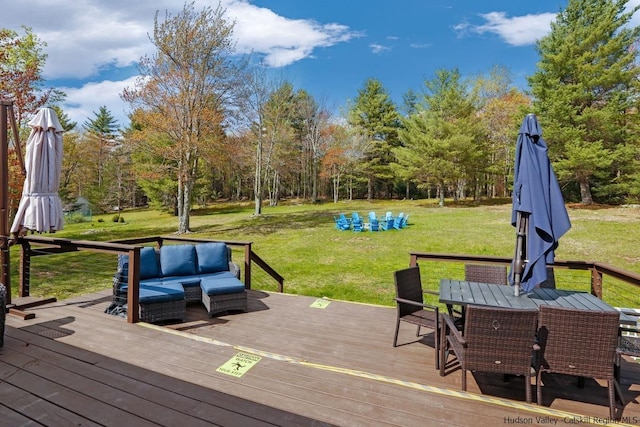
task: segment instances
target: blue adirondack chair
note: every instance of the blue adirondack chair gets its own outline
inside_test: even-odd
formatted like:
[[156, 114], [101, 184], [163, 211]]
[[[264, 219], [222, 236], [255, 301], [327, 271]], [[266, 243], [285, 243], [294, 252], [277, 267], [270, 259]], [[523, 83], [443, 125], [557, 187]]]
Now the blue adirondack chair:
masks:
[[381, 230], [379, 221], [376, 216], [375, 212], [371, 211], [373, 212], [369, 212], [369, 230], [373, 232], [374, 231], [379, 231]]
[[336, 228], [342, 231], [351, 229], [351, 225], [348, 218], [343, 214], [341, 214], [337, 217], [333, 216], [336, 224]]
[[393, 224], [393, 228], [399, 230], [403, 227], [401, 227], [404, 217], [404, 213], [402, 211], [395, 219], [395, 220]]
[[403, 218], [401, 225], [401, 228], [406, 228], [404, 227], [408, 226], [408, 222], [409, 214], [406, 214]]
[[351, 220], [352, 226], [352, 228], [354, 232], [360, 232], [364, 231], [364, 222], [363, 220], [357, 212], [353, 212]]
[[389, 230], [393, 228], [395, 220], [393, 216], [391, 211], [386, 212], [386, 213], [381, 225], [382, 230]]

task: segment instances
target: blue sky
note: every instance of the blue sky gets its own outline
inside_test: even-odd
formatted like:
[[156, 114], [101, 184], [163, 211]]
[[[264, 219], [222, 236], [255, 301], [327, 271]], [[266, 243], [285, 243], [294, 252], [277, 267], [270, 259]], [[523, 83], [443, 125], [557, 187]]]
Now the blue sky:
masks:
[[[534, 41], [548, 33], [551, 20], [567, 4], [567, 0], [546, 0], [535, 2], [508, 0], [399, 0], [394, 2], [379, 0], [221, 0], [229, 18], [236, 21], [234, 33], [239, 53], [255, 52], [272, 75], [289, 81], [298, 89], [305, 89], [325, 105], [335, 109], [336, 114], [355, 97], [367, 78], [379, 79], [397, 104], [401, 102], [403, 93], [410, 89], [420, 92], [426, 79], [431, 79], [438, 68], [458, 68], [465, 77], [486, 73], [495, 65], [507, 66], [517, 87], [527, 89], [526, 78], [535, 71], [538, 58]], [[68, 96], [63, 108], [72, 119], [82, 125], [103, 104], [111, 111], [122, 126], [127, 125], [129, 107], [118, 98], [123, 89], [132, 85], [137, 72], [136, 64], [142, 55], [154, 52], [147, 35], [152, 32], [155, 11], [177, 13], [185, 2], [174, 0], [20, 0], [1, 7], [0, 27], [21, 31], [21, 26], [29, 26], [48, 45], [45, 51], [48, 57], [44, 73], [48, 85], [65, 91]], [[195, 0], [196, 7], [217, 6], [218, 0]]]

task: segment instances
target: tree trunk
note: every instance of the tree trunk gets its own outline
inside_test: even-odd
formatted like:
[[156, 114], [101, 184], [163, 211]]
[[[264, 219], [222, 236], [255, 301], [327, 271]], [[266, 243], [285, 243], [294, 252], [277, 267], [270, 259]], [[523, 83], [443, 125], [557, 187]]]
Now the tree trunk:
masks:
[[314, 156], [312, 163], [312, 192], [311, 199], [312, 203], [316, 203], [317, 201], [317, 196], [318, 174], [318, 163]]
[[259, 137], [257, 146], [256, 161], [256, 166], [254, 184], [254, 192], [255, 204], [254, 215], [257, 216], [261, 215], [262, 201], [262, 137]]
[[592, 194], [591, 194], [589, 181], [588, 178], [582, 178], [578, 180], [580, 181], [579, 182], [581, 197], [581, 203], [585, 205], [589, 205], [593, 204]]
[[373, 177], [370, 176], [368, 179], [367, 192], [367, 200], [369, 201], [373, 200]]
[[270, 194], [270, 206], [277, 206], [279, 201], [279, 173], [276, 171], [274, 171], [273, 179]]
[[445, 185], [444, 181], [440, 181], [439, 186], [438, 192], [439, 194], [439, 206], [444, 206], [445, 198], [445, 193], [444, 188], [445, 190]]

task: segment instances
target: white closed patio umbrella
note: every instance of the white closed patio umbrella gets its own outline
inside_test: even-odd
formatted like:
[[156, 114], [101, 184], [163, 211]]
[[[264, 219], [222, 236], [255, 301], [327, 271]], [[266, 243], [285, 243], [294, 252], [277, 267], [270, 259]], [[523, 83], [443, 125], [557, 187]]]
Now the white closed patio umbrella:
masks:
[[63, 148], [62, 127], [54, 110], [47, 108], [42, 108], [28, 124], [32, 129], [26, 145], [25, 167], [26, 173], [22, 196], [10, 232], [20, 235], [24, 235], [27, 231], [44, 232], [54, 232], [63, 228], [63, 214], [61, 201], [58, 194], [62, 164]]

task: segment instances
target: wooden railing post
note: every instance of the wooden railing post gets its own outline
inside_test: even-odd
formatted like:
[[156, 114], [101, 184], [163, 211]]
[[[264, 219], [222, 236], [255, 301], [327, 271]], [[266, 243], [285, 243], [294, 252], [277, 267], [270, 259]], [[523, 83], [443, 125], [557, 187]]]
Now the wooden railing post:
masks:
[[413, 267], [417, 266], [417, 256], [414, 254], [410, 254], [410, 260], [409, 267]]
[[591, 294], [601, 299], [602, 299], [602, 290], [603, 274], [595, 266], [590, 269], [591, 271]]
[[127, 321], [130, 323], [135, 323], [139, 322], [139, 289], [140, 267], [140, 247], [137, 247], [129, 251], [128, 281], [127, 300]]
[[243, 247], [245, 248], [244, 255], [244, 280], [246, 289], [251, 289], [251, 262], [252, 244], [248, 243]]

